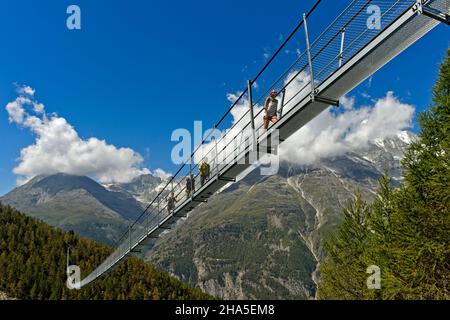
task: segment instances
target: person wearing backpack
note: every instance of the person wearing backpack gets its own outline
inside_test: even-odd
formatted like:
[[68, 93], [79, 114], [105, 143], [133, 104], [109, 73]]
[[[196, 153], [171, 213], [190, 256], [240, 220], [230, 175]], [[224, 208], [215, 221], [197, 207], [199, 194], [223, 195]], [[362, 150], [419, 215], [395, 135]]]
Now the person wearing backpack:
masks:
[[272, 90], [270, 94], [267, 98], [264, 105], [264, 112], [265, 114], [263, 119], [264, 121], [264, 129], [268, 130], [269, 122], [275, 123], [274, 124], [278, 121], [277, 114], [278, 103], [277, 94], [278, 94], [276, 90]]
[[189, 174], [191, 175], [186, 178], [186, 192], [187, 198], [191, 197], [191, 194], [195, 192], [195, 178], [193, 174]]
[[201, 164], [199, 166], [199, 170], [201, 183], [202, 187], [208, 179], [209, 181], [210, 171], [210, 165], [205, 161], [207, 160], [203, 160]]
[[167, 199], [167, 205], [168, 213], [171, 214], [175, 208], [175, 204], [177, 200], [173, 192], [172, 192]]

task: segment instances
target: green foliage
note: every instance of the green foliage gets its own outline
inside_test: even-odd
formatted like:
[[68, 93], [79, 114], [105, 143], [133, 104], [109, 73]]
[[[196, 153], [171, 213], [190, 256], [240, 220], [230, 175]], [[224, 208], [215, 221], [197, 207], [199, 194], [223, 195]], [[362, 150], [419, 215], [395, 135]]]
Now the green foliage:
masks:
[[365, 280], [366, 276], [364, 263], [361, 258], [364, 251], [364, 246], [367, 242], [367, 235], [366, 231], [370, 208], [362, 199], [360, 195], [357, 195], [356, 200], [348, 205], [344, 212], [344, 221], [336, 234], [331, 236], [331, 239], [323, 244], [329, 257], [320, 267], [320, 272], [321, 280], [318, 292], [319, 297], [324, 298], [335, 297], [341, 299], [348, 299], [363, 295]]
[[[321, 266], [321, 280], [318, 294], [321, 299], [450, 299], [450, 50], [448, 50], [447, 57], [441, 66], [439, 78], [433, 90], [433, 104], [430, 109], [419, 116], [420, 131], [419, 138], [411, 144], [403, 161], [405, 172], [405, 184], [399, 188], [393, 188], [387, 175], [381, 179], [377, 197], [373, 204], [365, 203], [359, 195], [346, 209], [344, 221], [337, 233], [326, 242], [328, 257]], [[381, 271], [381, 290], [367, 290], [366, 280], [368, 276], [365, 269], [370, 265], [378, 265]]]
[[52, 300], [67, 299], [205, 299], [212, 298], [197, 289], [193, 289], [165, 273], [159, 271], [134, 257], [123, 262], [112, 272], [80, 290], [70, 290], [65, 286], [66, 249], [69, 244], [71, 248], [71, 263], [79, 265], [84, 277], [112, 252], [111, 248], [77, 236], [72, 232], [64, 232], [22, 214], [8, 206], [0, 205], [0, 290], [15, 298], [24, 299], [48, 299]]

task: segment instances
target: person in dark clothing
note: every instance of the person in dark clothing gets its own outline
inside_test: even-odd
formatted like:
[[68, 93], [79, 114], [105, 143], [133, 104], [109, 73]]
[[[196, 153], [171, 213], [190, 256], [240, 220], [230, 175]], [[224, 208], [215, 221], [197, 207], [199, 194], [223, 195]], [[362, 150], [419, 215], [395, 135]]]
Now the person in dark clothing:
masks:
[[193, 174], [192, 174], [186, 178], [186, 194], [188, 198], [195, 192], [195, 178]]
[[168, 212], [170, 215], [173, 211], [175, 207], [175, 204], [177, 200], [173, 192], [172, 192], [167, 199], [167, 206]]

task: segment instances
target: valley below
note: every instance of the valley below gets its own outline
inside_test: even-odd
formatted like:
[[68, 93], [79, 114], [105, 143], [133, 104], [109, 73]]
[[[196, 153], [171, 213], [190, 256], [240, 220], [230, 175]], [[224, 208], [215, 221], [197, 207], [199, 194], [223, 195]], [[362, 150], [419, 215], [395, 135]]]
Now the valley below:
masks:
[[[389, 139], [375, 141], [365, 148], [327, 159], [323, 159], [312, 165], [301, 165], [289, 162], [282, 162], [278, 174], [270, 176], [261, 176], [256, 169], [240, 181], [232, 185], [195, 209], [172, 230], [164, 234], [150, 251], [141, 255], [148, 263], [213, 296], [224, 299], [312, 299], [316, 297], [319, 275], [318, 268], [326, 253], [322, 244], [341, 222], [343, 207], [359, 192], [366, 200], [371, 200], [377, 188], [378, 180], [384, 172], [388, 172], [394, 179], [393, 183], [401, 183], [401, 158], [413, 135], [405, 132]], [[72, 230], [81, 235], [112, 246], [165, 183], [164, 179], [150, 175], [139, 176], [129, 183], [102, 185], [87, 177], [57, 174], [37, 177], [0, 198], [1, 203], [12, 205], [28, 215], [67, 231]]]

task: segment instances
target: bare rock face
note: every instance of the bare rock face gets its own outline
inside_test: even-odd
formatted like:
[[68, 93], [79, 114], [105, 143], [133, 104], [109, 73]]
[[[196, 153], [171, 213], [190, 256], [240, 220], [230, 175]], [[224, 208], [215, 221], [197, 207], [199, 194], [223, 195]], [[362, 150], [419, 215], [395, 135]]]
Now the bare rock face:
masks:
[[6, 293], [0, 292], [0, 300], [16, 300], [18, 299], [14, 299], [5, 294]]
[[115, 191], [128, 194], [132, 196], [141, 202], [146, 203], [151, 202], [161, 189], [167, 182], [167, 180], [161, 178], [150, 174], [145, 174], [135, 178], [131, 181], [127, 183], [123, 183], [111, 184], [104, 186], [111, 191]]

